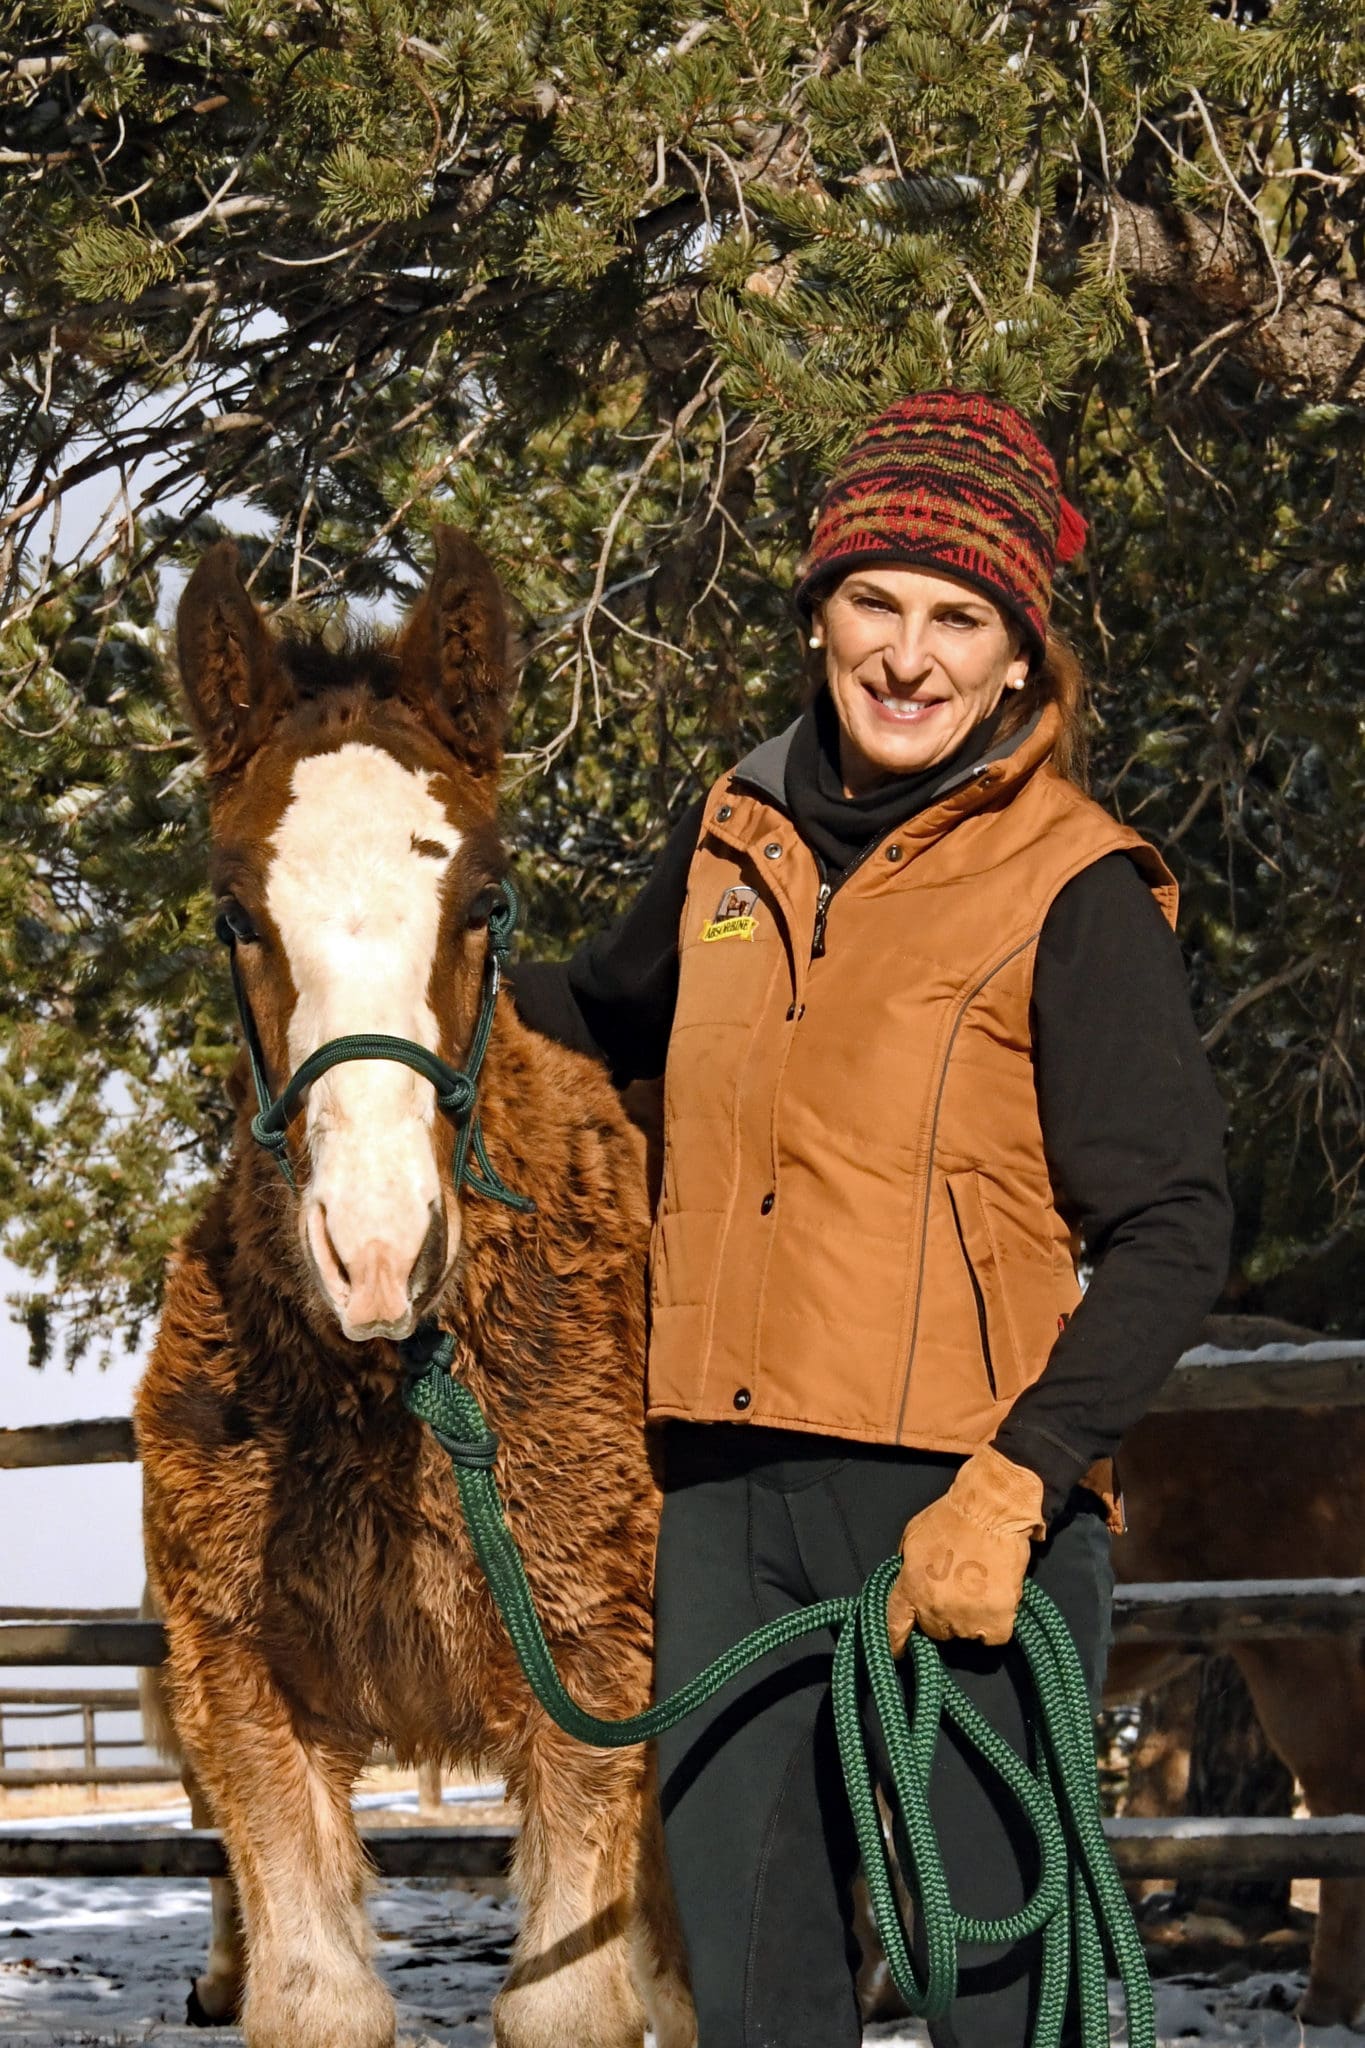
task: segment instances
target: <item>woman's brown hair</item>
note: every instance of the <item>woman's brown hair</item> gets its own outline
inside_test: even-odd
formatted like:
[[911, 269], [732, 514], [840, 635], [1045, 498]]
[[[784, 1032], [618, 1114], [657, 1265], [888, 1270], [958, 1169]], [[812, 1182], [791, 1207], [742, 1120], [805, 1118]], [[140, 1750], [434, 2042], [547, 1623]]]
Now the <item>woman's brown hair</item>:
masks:
[[1022, 690], [1006, 690], [1002, 716], [994, 744], [1020, 731], [1047, 702], [1056, 705], [1061, 717], [1061, 730], [1050, 761], [1057, 772], [1087, 792], [1089, 788], [1089, 747], [1088, 684], [1079, 658], [1062, 636], [1049, 626], [1043, 655], [1032, 667]]

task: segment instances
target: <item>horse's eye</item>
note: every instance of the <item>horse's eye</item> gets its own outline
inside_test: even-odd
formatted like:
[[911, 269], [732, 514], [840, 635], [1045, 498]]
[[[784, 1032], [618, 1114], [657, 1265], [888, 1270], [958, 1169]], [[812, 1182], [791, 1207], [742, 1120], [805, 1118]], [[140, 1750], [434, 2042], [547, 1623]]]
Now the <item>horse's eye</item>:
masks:
[[260, 935], [247, 912], [236, 899], [227, 898], [219, 905], [215, 921], [218, 936], [226, 943], [255, 943]]
[[489, 885], [479, 891], [471, 903], [466, 915], [467, 928], [473, 932], [486, 929], [492, 913], [501, 899], [501, 893], [496, 885]]

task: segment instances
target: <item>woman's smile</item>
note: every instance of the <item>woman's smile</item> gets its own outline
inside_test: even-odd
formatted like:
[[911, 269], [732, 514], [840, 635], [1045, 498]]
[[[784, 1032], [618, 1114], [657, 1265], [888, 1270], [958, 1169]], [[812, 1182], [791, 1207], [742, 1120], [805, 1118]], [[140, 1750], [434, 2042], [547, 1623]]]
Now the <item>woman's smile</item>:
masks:
[[931, 697], [904, 698], [879, 688], [877, 684], [869, 682], [863, 685], [872, 703], [876, 715], [895, 725], [922, 724], [930, 714], [942, 707], [943, 699]]

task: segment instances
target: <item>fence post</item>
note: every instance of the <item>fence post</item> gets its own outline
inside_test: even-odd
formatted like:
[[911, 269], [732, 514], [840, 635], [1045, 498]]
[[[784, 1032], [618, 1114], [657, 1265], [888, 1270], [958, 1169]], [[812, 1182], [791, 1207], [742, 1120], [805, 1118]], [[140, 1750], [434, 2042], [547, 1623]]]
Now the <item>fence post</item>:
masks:
[[438, 1761], [428, 1759], [420, 1762], [417, 1770], [419, 1815], [424, 1818], [439, 1817], [442, 1811], [442, 1778], [441, 1767]]

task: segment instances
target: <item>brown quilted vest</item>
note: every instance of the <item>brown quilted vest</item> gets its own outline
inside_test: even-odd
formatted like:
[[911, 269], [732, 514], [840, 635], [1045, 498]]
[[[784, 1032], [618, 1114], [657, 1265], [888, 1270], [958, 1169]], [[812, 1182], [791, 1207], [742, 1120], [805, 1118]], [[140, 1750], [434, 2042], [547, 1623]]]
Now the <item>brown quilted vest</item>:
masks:
[[1034, 1080], [1029, 1008], [1036, 943], [1049, 906], [1069, 878], [1113, 850], [1129, 852], [1173, 925], [1177, 887], [1158, 853], [1049, 766], [1059, 718], [1049, 706], [1004, 755], [988, 756], [851, 869], [829, 903], [821, 950], [812, 958], [820, 882], [815, 859], [780, 806], [786, 735], [769, 743], [713, 788], [692, 865], [680, 936], [681, 979], [666, 1071], [664, 1184], [652, 1250], [651, 1416], [773, 1424], [867, 1441], [968, 1453], [991, 1439], [1018, 1393], [1041, 1374], [1063, 1321], [1078, 1301], [1077, 1239], [1047, 1167]]

